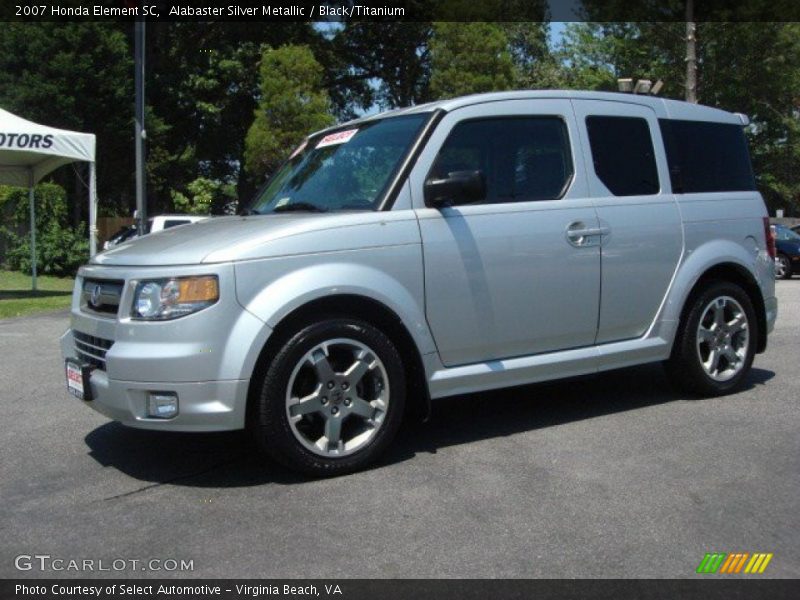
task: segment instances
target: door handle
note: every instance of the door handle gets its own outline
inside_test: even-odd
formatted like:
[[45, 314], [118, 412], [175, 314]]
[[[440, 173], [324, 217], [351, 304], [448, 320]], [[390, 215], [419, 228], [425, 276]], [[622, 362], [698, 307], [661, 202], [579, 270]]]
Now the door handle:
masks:
[[568, 242], [575, 247], [588, 247], [600, 245], [601, 237], [610, 233], [610, 228], [605, 226], [595, 227], [588, 227], [582, 222], [578, 221], [569, 224], [566, 230], [566, 237]]

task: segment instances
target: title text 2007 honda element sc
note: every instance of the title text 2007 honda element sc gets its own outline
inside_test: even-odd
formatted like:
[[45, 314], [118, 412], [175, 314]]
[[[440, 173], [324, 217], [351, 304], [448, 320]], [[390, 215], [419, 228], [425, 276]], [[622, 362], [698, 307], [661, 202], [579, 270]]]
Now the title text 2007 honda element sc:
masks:
[[774, 246], [762, 199], [756, 190], [743, 130], [747, 117], [682, 102], [621, 94], [547, 91], [495, 93], [448, 100], [363, 118], [309, 136], [257, 195], [244, 216], [217, 218], [151, 235], [101, 253], [80, 270], [73, 297], [71, 327], [61, 339], [69, 389], [101, 413], [132, 427], [177, 431], [250, 430], [267, 453], [288, 466], [317, 475], [355, 471], [378, 457], [394, 437], [405, 411], [426, 410], [430, 399], [664, 360], [672, 378], [697, 395], [724, 394], [742, 384], [756, 354], [764, 350], [777, 313], [773, 268]]

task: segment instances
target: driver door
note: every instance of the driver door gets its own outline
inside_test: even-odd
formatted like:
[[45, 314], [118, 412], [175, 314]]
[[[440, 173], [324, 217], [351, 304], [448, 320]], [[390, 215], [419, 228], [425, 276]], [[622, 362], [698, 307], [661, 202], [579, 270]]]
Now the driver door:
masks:
[[[410, 182], [423, 243], [427, 319], [444, 365], [453, 366], [593, 345], [597, 330], [600, 290], [600, 231], [597, 215], [588, 194], [581, 164], [582, 160], [572, 106], [567, 100], [515, 100], [470, 106], [447, 113], [437, 127], [412, 172]], [[486, 179], [486, 200], [471, 204], [437, 208], [424, 207], [424, 181], [454, 172], [480, 170]]]

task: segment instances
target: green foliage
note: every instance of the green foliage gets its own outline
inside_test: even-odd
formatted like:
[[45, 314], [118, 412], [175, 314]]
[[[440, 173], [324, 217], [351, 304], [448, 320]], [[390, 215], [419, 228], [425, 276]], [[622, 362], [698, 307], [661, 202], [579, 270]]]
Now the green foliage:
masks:
[[[133, 78], [132, 51], [126, 35], [129, 25], [122, 23], [79, 22], [1, 22], [0, 27], [0, 106], [22, 117], [51, 126], [93, 133], [97, 136], [98, 161], [97, 166], [98, 195], [107, 203], [123, 202], [127, 189], [132, 189], [133, 139]], [[71, 193], [76, 215], [72, 224], [76, 226], [81, 214], [86, 215], [86, 188], [77, 189], [72, 167], [68, 166], [54, 173], [57, 181]]]
[[177, 190], [172, 190], [171, 195], [176, 212], [184, 214], [207, 215], [213, 212], [222, 212], [227, 205], [235, 201], [236, 197], [234, 185], [230, 184], [224, 184], [218, 181], [201, 177], [189, 183], [186, 187], [186, 194]]
[[440, 22], [434, 24], [434, 31], [430, 42], [431, 64], [430, 87], [433, 98], [446, 98], [475, 93], [512, 89], [514, 82], [514, 66], [509, 48], [508, 37], [500, 24], [484, 22]]
[[252, 122], [260, 93], [259, 66], [264, 48], [292, 43], [321, 44], [310, 23], [283, 23], [272, 28], [261, 23], [183, 22], [149, 24], [147, 30], [147, 47], [159, 49], [148, 54], [147, 73], [147, 97], [152, 109], [152, 117], [148, 115], [148, 184], [151, 213], [169, 210], [170, 190], [179, 182], [188, 182], [200, 177], [236, 183], [239, 196], [246, 198], [252, 193], [255, 183], [244, 170], [245, 137]]
[[[499, 63], [501, 72], [496, 82], [462, 85], [461, 90], [522, 88], [537, 89], [559, 87], [561, 70], [548, 45], [549, 25], [541, 17], [546, 11], [547, 3], [542, 0], [524, 0], [518, 9], [540, 16], [538, 21], [506, 23], [464, 28], [466, 23], [347, 22], [332, 38], [329, 50], [339, 58], [331, 83], [335, 86], [347, 85], [351, 91], [350, 104], [367, 110], [373, 102], [383, 108], [403, 107], [426, 102], [433, 98], [431, 87], [432, 63], [432, 49], [439, 53], [437, 69], [470, 67], [472, 71], [480, 72], [481, 65], [451, 64], [454, 58], [465, 63], [473, 62], [469, 55], [475, 51], [472, 38], [479, 39], [478, 49], [485, 52], [486, 56], [476, 58], [478, 63], [488, 61], [493, 69]], [[473, 11], [483, 14], [493, 14], [492, 2], [477, 3], [459, 0], [448, 4], [447, 9], [462, 18]], [[450, 74], [439, 75], [436, 92], [437, 96], [459, 93], [448, 89], [443, 78]], [[487, 28], [493, 35], [484, 44], [483, 33]], [[448, 47], [454, 42], [462, 45], [448, 53]], [[469, 46], [466, 57], [459, 56], [464, 46]], [[372, 88], [363, 89], [363, 81], [370, 81]], [[338, 100], [343, 94], [336, 89], [333, 93]], [[512, 64], [510, 78], [508, 60], [509, 56]], [[323, 61], [327, 69], [330, 61]], [[473, 21], [486, 20], [473, 17]], [[455, 35], [463, 29], [463, 35]], [[434, 40], [435, 33], [439, 43]]]
[[329, 96], [322, 86], [323, 69], [307, 46], [284, 46], [277, 49], [268, 49], [264, 52], [260, 69], [261, 80], [259, 105], [255, 113], [255, 118], [247, 134], [245, 156], [247, 170], [257, 179], [262, 179], [272, 174], [308, 133], [330, 125], [333, 121]]
[[[68, 228], [61, 227], [57, 223], [51, 222], [42, 230], [37, 230], [36, 242], [37, 256], [37, 273], [59, 276], [74, 276], [78, 268], [88, 260], [89, 248], [86, 235]], [[8, 268], [30, 274], [31, 271], [30, 235], [21, 236], [11, 235], [12, 247], [7, 254], [6, 259]]]
[[654, 81], [660, 79], [665, 83], [660, 95], [677, 98], [684, 98], [685, 60], [685, 24], [680, 22], [654, 23], [594, 23], [571, 23], [567, 28], [561, 50], [561, 57], [569, 66], [566, 76], [569, 87], [613, 91], [617, 89], [616, 79], [620, 77], [645, 78]]
[[507, 35], [509, 48], [514, 66], [514, 82], [513, 87], [517, 89], [556, 89], [565, 87], [565, 75], [563, 66], [557, 59], [556, 55], [551, 51], [548, 40], [549, 34], [549, 24], [545, 22], [515, 22], [504, 24], [504, 29]]
[[[36, 223], [37, 229], [46, 227], [49, 223], [54, 222], [61, 224], [67, 222], [67, 204], [65, 191], [61, 186], [51, 183], [40, 183], [34, 187], [34, 202]], [[0, 209], [10, 217], [5, 228], [17, 233], [24, 229], [28, 230], [30, 221], [28, 188], [9, 186], [0, 186]]]
[[[344, 85], [353, 89], [354, 95], [350, 101], [359, 108], [368, 109], [373, 102], [384, 108], [406, 107], [429, 100], [430, 54], [428, 46], [433, 30], [431, 23], [383, 22], [366, 22], [350, 21], [342, 29], [332, 40], [332, 51], [340, 59], [333, 80], [340, 86]], [[375, 89], [362, 87], [364, 82], [374, 82]]]
[[[79, 266], [88, 260], [89, 247], [84, 224], [76, 229], [69, 227], [65, 192], [62, 187], [48, 182], [36, 186], [34, 190], [34, 198], [36, 229], [37, 271], [41, 273], [62, 276], [73, 276]], [[0, 186], [0, 210], [11, 215], [8, 224], [0, 228], [0, 232], [8, 241], [6, 260], [9, 269], [31, 273], [28, 190], [24, 188]]]
[[592, 23], [571, 23], [566, 27], [561, 44], [555, 51], [560, 61], [564, 66], [563, 73], [564, 78], [563, 87], [568, 89], [599, 90], [611, 91], [616, 89], [617, 68], [611, 55], [615, 39], [612, 34], [606, 35], [602, 24]]

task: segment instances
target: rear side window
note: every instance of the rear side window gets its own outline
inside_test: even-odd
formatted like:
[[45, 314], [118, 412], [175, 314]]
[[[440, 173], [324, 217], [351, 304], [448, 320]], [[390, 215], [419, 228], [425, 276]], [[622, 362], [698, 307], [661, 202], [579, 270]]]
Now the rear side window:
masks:
[[664, 141], [673, 193], [698, 193], [709, 192], [754, 191], [756, 187], [743, 128], [739, 125], [707, 122], [661, 119], [659, 123]]
[[451, 172], [480, 170], [486, 179], [487, 191], [486, 203], [502, 203], [558, 199], [563, 196], [572, 178], [573, 170], [567, 127], [562, 119], [556, 116], [531, 117], [509, 117], [464, 121], [455, 126], [440, 150], [429, 177], [445, 177]]
[[647, 121], [643, 118], [606, 116], [588, 116], [586, 122], [595, 173], [614, 196], [652, 195], [657, 194], [660, 188], [651, 135]]

